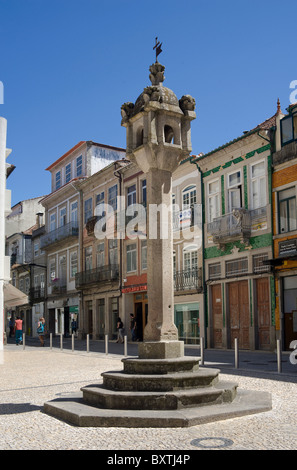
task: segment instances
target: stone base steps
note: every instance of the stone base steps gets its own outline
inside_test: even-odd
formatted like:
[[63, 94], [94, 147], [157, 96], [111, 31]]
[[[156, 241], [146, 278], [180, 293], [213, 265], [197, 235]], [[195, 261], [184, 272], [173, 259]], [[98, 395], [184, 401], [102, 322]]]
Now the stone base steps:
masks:
[[62, 398], [45, 403], [44, 408], [46, 413], [78, 426], [103, 427], [183, 427], [267, 410], [272, 408], [270, 395], [262, 392], [237, 392], [237, 383], [219, 381], [219, 369], [199, 368], [199, 358], [191, 358], [179, 357], [172, 359], [155, 359], [127, 358], [122, 360], [124, 367], [122, 371], [102, 372], [103, 384], [96, 384], [83, 387], [79, 394]]
[[141, 428], [161, 428], [188, 427], [231, 418], [268, 411], [271, 409], [271, 397], [269, 393], [265, 392], [260, 392], [239, 390], [235, 399], [231, 403], [227, 403], [197, 407], [184, 408], [179, 410], [115, 410], [98, 408], [88, 405], [83, 402], [82, 394], [62, 398], [48, 402], [44, 404], [44, 410], [47, 414], [76, 426], [85, 427], [118, 427]]

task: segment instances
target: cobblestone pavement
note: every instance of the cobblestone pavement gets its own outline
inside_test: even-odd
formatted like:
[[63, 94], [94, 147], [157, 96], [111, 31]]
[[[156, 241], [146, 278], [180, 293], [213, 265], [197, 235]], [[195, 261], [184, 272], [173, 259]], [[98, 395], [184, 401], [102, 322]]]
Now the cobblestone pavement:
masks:
[[[297, 446], [297, 376], [271, 374], [263, 378], [257, 371], [251, 376], [241, 375], [237, 372], [235, 379], [242, 389], [269, 391], [272, 395], [273, 409], [268, 412], [186, 428], [162, 429], [140, 428], [77, 428], [43, 413], [43, 403], [68, 393], [78, 392], [82, 386], [101, 381], [101, 372], [122, 369], [121, 356], [108, 354], [78, 351], [54, 350], [47, 348], [28, 347], [24, 350], [19, 346], [9, 344], [4, 347], [3, 356], [0, 363], [0, 450], [130, 450], [132, 456], [135, 450], [174, 451], [185, 452], [211, 449], [224, 450], [295, 450]], [[221, 372], [220, 379], [235, 381], [233, 374]]]

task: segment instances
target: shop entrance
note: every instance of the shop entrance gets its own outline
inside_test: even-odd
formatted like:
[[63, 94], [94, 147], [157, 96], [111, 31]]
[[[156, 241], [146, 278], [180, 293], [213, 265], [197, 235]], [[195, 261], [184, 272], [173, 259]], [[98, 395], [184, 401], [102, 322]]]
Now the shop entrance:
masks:
[[238, 337], [238, 342], [239, 348], [244, 349], [250, 349], [249, 338], [249, 298], [248, 281], [240, 281], [238, 282], [233, 282], [228, 284], [229, 302], [229, 311], [230, 333], [231, 348], [234, 348], [234, 339]]
[[297, 340], [297, 276], [288, 276], [283, 279], [283, 295], [284, 327], [284, 335], [285, 349], [290, 351], [290, 343], [295, 340]]
[[147, 294], [146, 292], [144, 293], [140, 293], [134, 294], [134, 314], [136, 319], [137, 329], [137, 340], [139, 341], [143, 341], [143, 339], [144, 329], [147, 323], [148, 311], [148, 305]]
[[222, 299], [221, 285], [219, 284], [211, 286], [211, 299], [212, 315], [213, 337], [213, 348], [223, 348], [223, 328]]
[[269, 350], [270, 346], [270, 312], [269, 289], [269, 278], [260, 278], [256, 280], [256, 308], [258, 327], [259, 349]]

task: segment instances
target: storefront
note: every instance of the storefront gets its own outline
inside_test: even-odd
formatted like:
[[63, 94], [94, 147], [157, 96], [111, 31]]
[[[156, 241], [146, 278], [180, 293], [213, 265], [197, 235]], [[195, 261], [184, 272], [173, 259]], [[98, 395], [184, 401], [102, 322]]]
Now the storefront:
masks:
[[71, 336], [72, 332], [76, 333], [78, 326], [78, 321], [79, 309], [78, 305], [62, 306], [62, 302], [54, 302], [58, 305], [53, 306], [53, 302], [48, 302], [48, 332], [57, 335], [63, 334], [66, 337]]
[[175, 304], [174, 311], [174, 318], [175, 324], [178, 330], [178, 339], [182, 341], [186, 344], [200, 344], [200, 329], [199, 306], [199, 302], [193, 302], [191, 303]]
[[284, 341], [286, 350], [292, 349], [290, 345], [292, 341], [297, 340], [297, 275], [293, 276], [287, 276], [282, 278], [283, 302], [283, 321]]

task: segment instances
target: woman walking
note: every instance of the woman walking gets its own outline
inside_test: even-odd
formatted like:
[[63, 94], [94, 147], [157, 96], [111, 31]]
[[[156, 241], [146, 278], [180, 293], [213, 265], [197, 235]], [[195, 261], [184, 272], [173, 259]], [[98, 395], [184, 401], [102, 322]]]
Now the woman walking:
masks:
[[124, 335], [124, 330], [123, 321], [122, 323], [121, 318], [118, 318], [117, 322], [118, 338], [116, 342], [120, 342], [119, 341], [122, 343], [124, 342], [123, 333]]
[[41, 317], [37, 325], [37, 333], [39, 337], [40, 342], [40, 346], [44, 346], [44, 342], [45, 328], [45, 319], [42, 317]]

